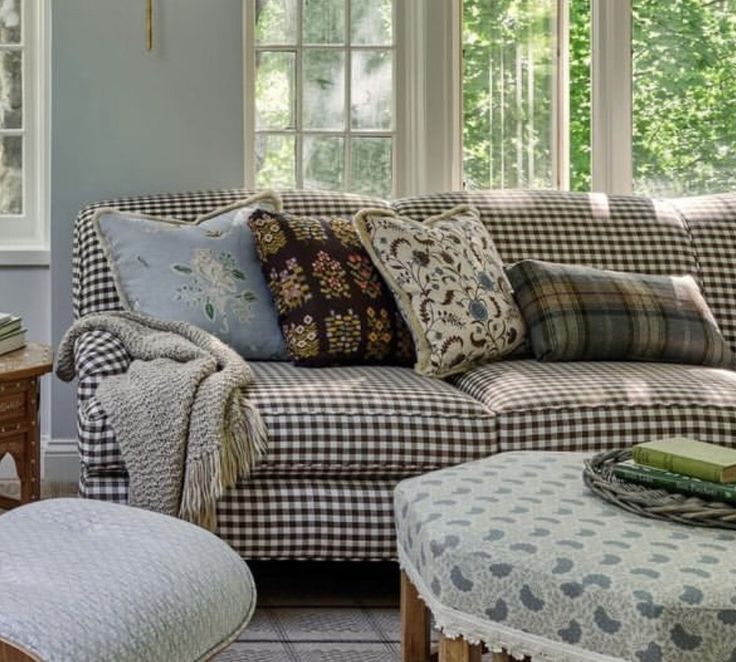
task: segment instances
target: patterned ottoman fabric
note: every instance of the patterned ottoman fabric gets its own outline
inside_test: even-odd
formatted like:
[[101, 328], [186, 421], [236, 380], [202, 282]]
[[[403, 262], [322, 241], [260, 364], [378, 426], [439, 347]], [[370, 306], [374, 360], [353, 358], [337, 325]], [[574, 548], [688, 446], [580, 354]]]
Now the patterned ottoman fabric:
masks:
[[452, 636], [462, 635], [472, 641], [482, 640], [497, 650], [504, 647], [517, 657], [530, 654], [535, 661], [564, 661], [629, 660], [635, 662], [729, 662], [736, 658], [736, 558], [733, 553], [736, 532], [684, 526], [642, 518], [596, 498], [584, 487], [581, 476], [584, 453], [508, 453], [402, 481], [394, 492], [400, 563], [434, 614], [439, 626]]
[[687, 365], [616, 362], [541, 363], [533, 360], [517, 360], [483, 366], [452, 379], [454, 386], [481, 402], [496, 415], [498, 443], [500, 451], [521, 450], [592, 451], [627, 446], [661, 436], [691, 435], [715, 443], [736, 446], [736, 371]]
[[215, 536], [195, 526], [164, 516], [123, 506], [72, 499], [56, 499], [22, 507], [0, 517], [0, 629], [3, 639], [48, 662], [115, 660], [121, 662], [140, 660], [205, 660], [232, 641], [251, 619], [257, 596], [250, 571], [240, 557]]

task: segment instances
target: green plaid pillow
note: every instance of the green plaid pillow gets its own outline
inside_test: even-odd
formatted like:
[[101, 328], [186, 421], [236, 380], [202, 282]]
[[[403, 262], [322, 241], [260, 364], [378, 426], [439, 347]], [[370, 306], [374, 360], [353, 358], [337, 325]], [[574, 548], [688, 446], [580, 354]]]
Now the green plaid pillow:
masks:
[[532, 260], [523, 260], [511, 266], [507, 272], [526, 323], [535, 358], [545, 361], [605, 360], [656, 361], [734, 368], [735, 356], [720, 333], [716, 322], [693, 277], [689, 276], [660, 276], [600, 270], [584, 266], [568, 265]]

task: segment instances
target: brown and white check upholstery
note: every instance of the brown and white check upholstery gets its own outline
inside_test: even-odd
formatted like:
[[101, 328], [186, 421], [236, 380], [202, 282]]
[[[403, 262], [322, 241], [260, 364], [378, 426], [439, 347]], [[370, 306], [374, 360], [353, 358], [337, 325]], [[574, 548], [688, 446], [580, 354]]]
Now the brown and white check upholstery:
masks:
[[481, 402], [496, 415], [498, 444], [501, 451], [519, 450], [591, 451], [623, 447], [662, 436], [686, 435], [725, 445], [736, 445], [736, 371], [679, 364], [619, 362], [575, 362], [545, 363], [532, 360], [516, 360], [485, 365], [453, 378], [452, 382], [458, 389]]
[[633, 196], [608, 196], [604, 194], [564, 193], [553, 191], [458, 192], [435, 194], [397, 200], [391, 205], [398, 214], [420, 220], [459, 204], [469, 204], [476, 207], [493, 238], [500, 255], [507, 264], [523, 259], [535, 259], [624, 271], [658, 274], [675, 274], [690, 273], [697, 276], [697, 264], [687, 228], [674, 207], [668, 202]]
[[[659, 435], [689, 434], [731, 445], [736, 422], [736, 373], [701, 367], [635, 363], [585, 363], [541, 364], [526, 359], [487, 365], [443, 383], [416, 376], [410, 370], [392, 367], [297, 368], [285, 363], [252, 363], [258, 384], [249, 393], [262, 412], [270, 433], [269, 453], [251, 477], [242, 481], [219, 502], [219, 534], [248, 559], [383, 559], [395, 556], [391, 489], [403, 477], [506, 450], [535, 449], [595, 450], [633, 443]], [[397, 212], [419, 220], [463, 202], [477, 206], [506, 262], [530, 258], [657, 274], [692, 273], [703, 285], [704, 293], [730, 343], [736, 344], [736, 196], [715, 196], [670, 202], [631, 197], [545, 192], [508, 191], [487, 193], [449, 193], [397, 200], [392, 205]], [[77, 343], [79, 449], [83, 464], [79, 490], [85, 497], [126, 502], [128, 480], [115, 436], [93, 394], [104, 376], [124, 372], [131, 359], [120, 342], [111, 334], [89, 333]], [[143, 197], [99, 203], [82, 210], [75, 226], [73, 297], [76, 316], [120, 308], [114, 285], [90, 221], [97, 207], [111, 206], [188, 220], [250, 195], [246, 189]], [[285, 208], [293, 213], [352, 214], [364, 206], [388, 206], [386, 201], [337, 193], [284, 191]]]
[[682, 215], [689, 229], [698, 263], [700, 276], [704, 295], [719, 324], [722, 333], [733, 349], [736, 349], [736, 194], [723, 194], [686, 198], [675, 200], [674, 204]]
[[[245, 558], [267, 560], [382, 560], [395, 558], [395, 535], [393, 521], [393, 490], [399, 479], [325, 478], [288, 478], [280, 479], [251, 477], [242, 481], [218, 503], [218, 528], [216, 533]], [[80, 492], [84, 497], [123, 503], [127, 501], [128, 479], [125, 474], [97, 474], [84, 469], [80, 481]]]
[[[270, 433], [268, 452], [256, 469], [256, 477], [316, 476], [325, 477], [403, 477], [486, 456], [497, 451], [493, 417], [483, 405], [444, 382], [420, 376], [407, 368], [383, 366], [355, 366], [340, 368], [298, 368], [288, 363], [251, 362], [256, 382], [249, 392], [249, 398], [259, 409]], [[124, 463], [115, 437], [94, 394], [96, 387], [106, 375], [124, 373], [130, 360], [118, 340], [106, 333], [90, 332], [77, 342], [79, 450], [82, 462], [89, 469], [107, 472], [124, 471]]]

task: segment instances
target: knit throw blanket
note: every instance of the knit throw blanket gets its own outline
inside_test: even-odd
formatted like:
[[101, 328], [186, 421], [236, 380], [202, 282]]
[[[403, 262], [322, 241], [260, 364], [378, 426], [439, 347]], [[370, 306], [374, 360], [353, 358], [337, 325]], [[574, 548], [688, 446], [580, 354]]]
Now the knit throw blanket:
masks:
[[212, 530], [216, 527], [216, 500], [241, 477], [247, 475], [266, 447], [267, 432], [258, 411], [247, 398], [245, 390], [254, 380], [250, 367], [235, 351], [210, 334], [188, 323], [160, 320], [135, 313], [122, 312], [89, 315], [78, 321], [67, 331], [59, 347], [56, 375], [68, 382], [75, 377], [74, 353], [76, 341], [89, 331], [110, 332], [122, 342], [132, 360], [126, 373], [104, 377], [95, 393], [115, 433], [129, 476], [129, 504], [182, 518]]

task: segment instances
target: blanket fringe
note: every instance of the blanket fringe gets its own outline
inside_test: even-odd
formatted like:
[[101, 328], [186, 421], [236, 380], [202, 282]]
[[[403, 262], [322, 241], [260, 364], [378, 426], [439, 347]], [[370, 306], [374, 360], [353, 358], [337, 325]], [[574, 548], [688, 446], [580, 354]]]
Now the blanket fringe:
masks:
[[266, 451], [268, 435], [267, 429], [256, 407], [249, 402], [243, 390], [239, 389], [234, 392], [226, 406], [228, 412], [223, 418], [223, 442], [220, 452], [214, 451], [196, 459], [190, 459], [187, 464], [179, 513], [179, 517], [212, 531], [216, 529], [217, 523], [216, 502], [227, 490], [233, 488], [239, 479], [249, 475], [258, 460]]

